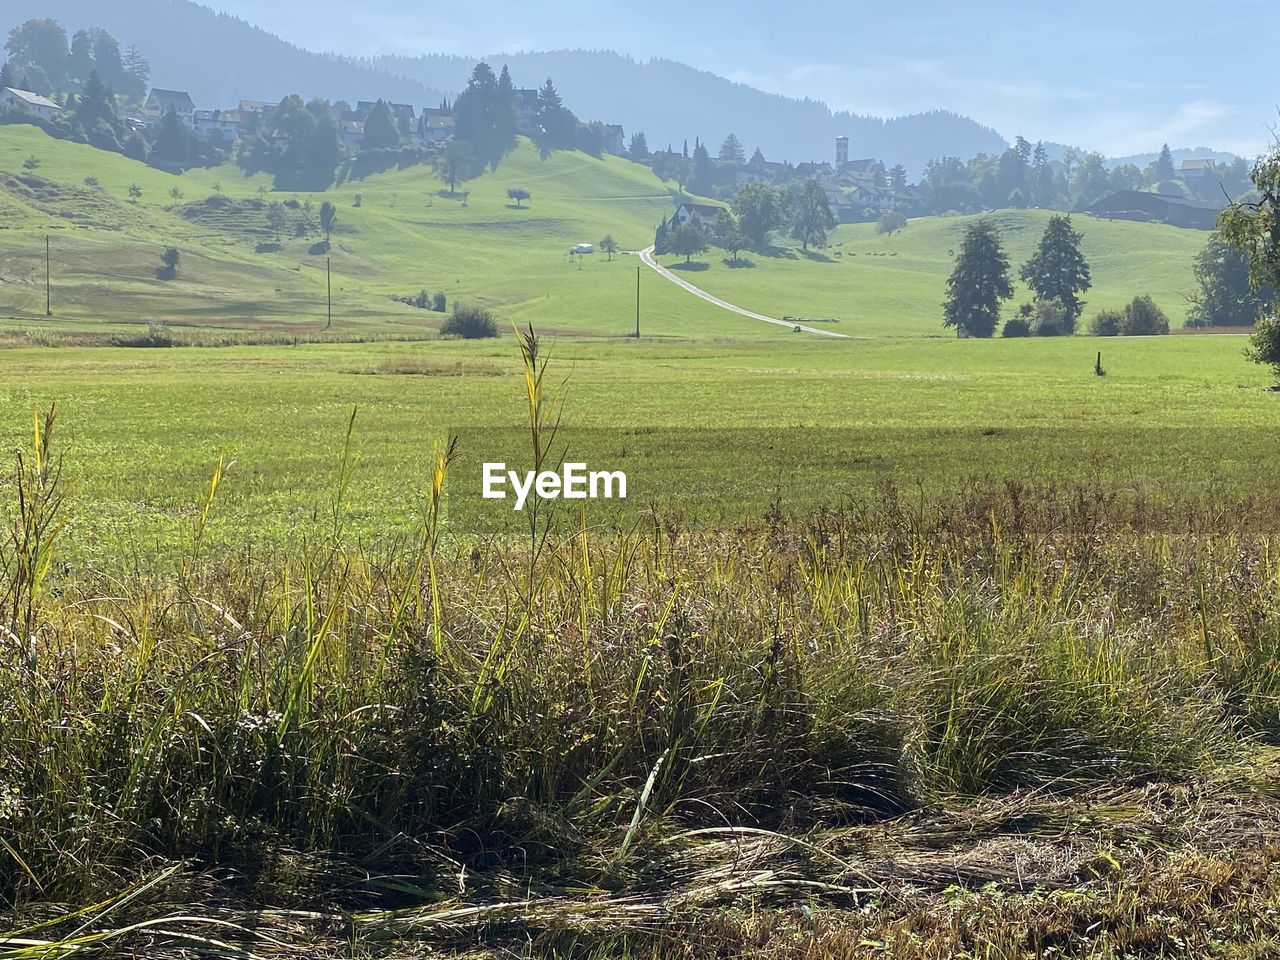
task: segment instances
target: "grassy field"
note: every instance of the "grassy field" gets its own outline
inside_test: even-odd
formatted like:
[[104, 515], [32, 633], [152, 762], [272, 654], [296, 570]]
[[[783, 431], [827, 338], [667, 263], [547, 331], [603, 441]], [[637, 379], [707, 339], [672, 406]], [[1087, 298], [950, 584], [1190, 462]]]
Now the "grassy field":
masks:
[[[782, 249], [775, 257], [747, 253], [736, 266], [720, 250], [701, 257], [689, 269], [678, 256], [661, 261], [716, 296], [766, 315], [830, 318], [840, 321], [830, 329], [854, 336], [947, 336], [941, 325], [940, 306], [945, 297], [945, 284], [966, 227], [979, 217], [955, 216], [914, 219], [901, 231], [891, 235], [877, 234], [875, 224], [842, 225], [833, 233], [831, 248], [806, 254], [797, 247]], [[1203, 232], [1153, 224], [1101, 220], [1077, 214], [1073, 224], [1084, 236], [1082, 248], [1092, 267], [1094, 289], [1089, 292], [1083, 326], [1097, 310], [1121, 308], [1137, 294], [1150, 294], [1179, 328], [1185, 321], [1188, 304], [1185, 296], [1195, 288], [1190, 266], [1207, 239]], [[998, 225], [1014, 271], [1033, 254], [1052, 212], [1037, 210], [1005, 210], [989, 215]], [[1024, 284], [1017, 284], [1015, 300], [1006, 307], [1006, 318], [1033, 296]]]
[[[964, 218], [916, 221], [892, 238], [843, 227], [822, 260], [784, 251], [731, 270], [717, 259], [686, 274], [714, 293], [761, 312], [835, 317], [850, 340], [808, 337], [727, 314], [647, 274], [643, 340], [632, 339], [636, 257], [567, 259], [565, 249], [607, 233], [640, 248], [672, 203], [667, 187], [633, 164], [564, 154], [543, 162], [527, 144], [461, 201], [421, 168], [335, 187], [335, 327], [323, 330], [324, 255], [306, 235], [267, 253], [263, 185], [228, 168], [175, 177], [17, 127], [0, 127], [0, 885], [0, 960], [73, 956], [403, 958], [902, 960], [1273, 956], [1279, 943], [1280, 531], [1273, 480], [1278, 396], [1237, 335], [965, 341], [937, 335], [941, 285]], [[528, 520], [480, 496], [480, 461], [529, 467], [528, 389], [515, 332], [477, 343], [436, 338], [439, 316], [390, 301], [423, 288], [481, 304], [541, 332], [555, 456], [628, 472], [630, 500]], [[1200, 233], [1081, 220], [1097, 281], [1089, 310], [1151, 292], [1176, 319]], [[997, 213], [1016, 262], [1040, 234], [1043, 212]], [[154, 322], [170, 324], [186, 347], [106, 347]], [[53, 235], [56, 317], [43, 320], [43, 236]], [[153, 275], [167, 244], [184, 253], [177, 280]], [[529, 210], [508, 206], [508, 184], [533, 193]]]
[[[653, 505], [707, 523], [761, 516], [775, 500], [791, 510], [840, 501], [888, 481], [935, 490], [971, 476], [1013, 477], [1026, 482], [1101, 482], [1151, 494], [1203, 496], [1217, 489], [1264, 490], [1276, 437], [1271, 433], [1276, 400], [1265, 372], [1242, 359], [1242, 337], [1175, 337], [1108, 341], [1102, 354], [1108, 377], [1093, 376], [1095, 340], [999, 341], [911, 340], [828, 342], [792, 338], [765, 352], [748, 342], [548, 340], [555, 392], [562, 397], [567, 452], [629, 471], [632, 515]], [[374, 537], [412, 525], [433, 445], [450, 433], [462, 433], [465, 460], [528, 460], [523, 444], [512, 442], [523, 417], [518, 352], [512, 336], [488, 343], [447, 342], [115, 350], [99, 348], [18, 349], [3, 352], [0, 435], [10, 449], [29, 433], [31, 411], [59, 402], [68, 468], [80, 481], [72, 501], [73, 539], [97, 558], [171, 548], [185, 530], [208, 476], [220, 458], [231, 461], [212, 528], [233, 541], [248, 531], [266, 544], [281, 544], [324, 522], [352, 409], [358, 409], [354, 441], [361, 458], [348, 491], [357, 530]], [[494, 504], [478, 504], [479, 475], [467, 479], [451, 501], [460, 533], [489, 528]]]
[[[275, 242], [262, 205], [273, 200], [336, 204], [340, 213], [332, 252], [337, 320], [329, 336], [425, 336], [441, 318], [388, 300], [426, 288], [494, 308], [505, 318], [567, 333], [620, 336], [634, 328], [636, 262], [632, 256], [568, 258], [568, 247], [612, 234], [625, 250], [649, 245], [656, 223], [673, 210], [672, 187], [627, 160], [560, 153], [544, 161], [527, 141], [494, 172], [464, 185], [468, 198], [451, 197], [428, 167], [416, 167], [343, 183], [322, 194], [268, 193], [265, 178], [245, 178], [233, 165], [175, 176], [84, 146], [54, 141], [31, 127], [0, 127], [0, 271], [8, 328], [62, 331], [112, 331], [156, 320], [196, 332], [239, 330], [275, 335], [316, 334], [325, 320], [324, 253], [312, 249], [321, 238], [315, 227], [304, 237], [290, 236], [302, 213], [293, 210], [278, 251], [258, 253], [259, 244]], [[685, 271], [691, 280], [732, 302], [766, 314], [837, 318], [839, 332], [865, 336], [942, 336], [940, 304], [958, 240], [969, 217], [919, 219], [893, 236], [880, 236], [870, 224], [840, 227], [828, 249], [808, 255], [786, 246], [771, 256], [750, 255], [735, 269], [715, 250]], [[1089, 310], [1119, 306], [1139, 293], [1151, 293], [1178, 325], [1184, 319], [1193, 258], [1205, 241], [1204, 233], [1154, 225], [1077, 218], [1095, 274]], [[657, 336], [778, 339], [782, 332], [723, 312], [648, 276], [644, 284], [644, 329]], [[1049, 214], [1043, 211], [1002, 211], [996, 215], [1015, 266], [1028, 256]], [[57, 319], [43, 321], [43, 237], [52, 234]], [[153, 275], [162, 249], [177, 245], [185, 257], [178, 279], [162, 282]], [[534, 199], [519, 210], [505, 196], [510, 185], [525, 186]], [[21, 168], [29, 155], [41, 161], [35, 172]], [[131, 183], [143, 189], [137, 203], [128, 198]]]

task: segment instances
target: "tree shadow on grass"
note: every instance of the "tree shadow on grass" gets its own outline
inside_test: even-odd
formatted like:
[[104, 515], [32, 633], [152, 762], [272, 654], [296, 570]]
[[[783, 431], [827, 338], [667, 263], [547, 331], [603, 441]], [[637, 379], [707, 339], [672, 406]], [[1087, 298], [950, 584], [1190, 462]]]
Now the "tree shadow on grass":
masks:
[[671, 265], [668, 269], [675, 271], [688, 272], [704, 272], [710, 269], [710, 263], [699, 261], [694, 261], [689, 263], [679, 263]]
[[756, 263], [748, 258], [741, 257], [736, 260], [727, 257], [723, 261], [724, 265], [732, 269], [752, 269], [756, 267]]
[[526, 212], [532, 208], [527, 208], [520, 205], [510, 203], [505, 205], [506, 209], [515, 211]]
[[798, 259], [797, 252], [793, 249], [788, 247], [772, 246], [766, 246], [754, 251], [762, 256], [777, 259], [784, 259], [793, 260]]
[[805, 251], [803, 250], [799, 252], [801, 256], [813, 262], [817, 262], [830, 263], [834, 262], [832, 258], [826, 254], [815, 250], [811, 250]]

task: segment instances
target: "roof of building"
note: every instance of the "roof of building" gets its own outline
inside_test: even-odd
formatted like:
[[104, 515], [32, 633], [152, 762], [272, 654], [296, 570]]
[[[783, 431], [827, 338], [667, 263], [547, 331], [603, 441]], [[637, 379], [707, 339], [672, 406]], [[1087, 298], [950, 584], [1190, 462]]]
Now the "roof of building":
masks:
[[239, 108], [241, 111], [259, 113], [273, 110], [277, 108], [279, 104], [266, 101], [241, 99], [239, 103]]
[[1194, 200], [1181, 196], [1145, 191], [1128, 190], [1117, 192], [1109, 195], [1088, 208], [1091, 212], [1094, 208], [1115, 209], [1125, 205], [1135, 208], [1150, 208], [1163, 203], [1195, 209], [1217, 211], [1222, 209], [1222, 204], [1198, 200]]
[[701, 203], [686, 200], [679, 203], [676, 209], [686, 208], [691, 212], [700, 216], [709, 215], [717, 215], [726, 208], [720, 206], [711, 204]]
[[152, 88], [147, 102], [155, 101], [175, 106], [184, 106], [194, 110], [194, 104], [189, 94], [185, 91], [176, 91], [157, 88]]
[[862, 159], [845, 162], [842, 166], [845, 171], [856, 173], [870, 173], [875, 166], [877, 161], [873, 158]]
[[1187, 171], [1200, 170], [1200, 171], [1212, 169], [1216, 163], [1211, 159], [1184, 159], [1181, 164], [1181, 171]]
[[55, 109], [56, 110], [61, 109], [57, 103], [34, 92], [10, 87], [6, 87], [5, 92], [33, 106], [37, 106]]

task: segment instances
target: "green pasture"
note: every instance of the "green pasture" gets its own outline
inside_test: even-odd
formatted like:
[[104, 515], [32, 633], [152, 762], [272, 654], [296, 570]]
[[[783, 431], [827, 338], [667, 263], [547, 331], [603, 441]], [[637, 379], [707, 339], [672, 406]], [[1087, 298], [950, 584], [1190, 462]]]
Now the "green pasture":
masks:
[[[429, 167], [420, 166], [343, 181], [322, 194], [274, 192], [265, 176], [248, 178], [232, 165], [175, 176], [91, 147], [52, 140], [33, 127], [0, 127], [0, 326], [12, 340], [33, 327], [56, 333], [111, 333], [155, 321], [167, 323], [190, 340], [228, 330], [274, 336], [315, 335], [327, 323], [325, 261], [332, 260], [334, 319], [329, 338], [431, 336], [442, 317], [391, 301], [423, 289], [491, 307], [504, 319], [574, 334], [621, 336], [634, 328], [637, 260], [632, 255], [571, 257], [568, 248], [612, 234], [626, 252], [651, 244], [655, 225], [673, 210], [673, 188], [644, 168], [619, 158], [559, 152], [546, 159], [526, 140], [495, 171], [461, 185], [453, 196]], [[729, 264], [723, 251], [711, 250], [688, 266], [668, 258], [689, 280], [732, 302], [769, 315], [836, 319], [833, 330], [857, 336], [945, 336], [939, 322], [945, 282], [968, 217], [916, 219], [894, 236], [879, 235], [872, 224], [842, 226], [826, 250], [805, 252], [788, 245]], [[1193, 258], [1205, 241], [1204, 233], [1162, 226], [1076, 217], [1095, 276], [1085, 320], [1099, 308], [1121, 306], [1139, 292], [1151, 294], [1179, 327], [1185, 317]], [[647, 273], [642, 279], [642, 329], [657, 336], [745, 338], [775, 342], [786, 333], [719, 310]], [[320, 248], [318, 227], [301, 238], [293, 234], [301, 210], [290, 210], [284, 234], [277, 238], [266, 224], [266, 205], [273, 201], [317, 207], [326, 199], [338, 206], [338, 224], [330, 252]], [[1015, 269], [1039, 241], [1048, 211], [995, 212]], [[44, 239], [51, 235], [55, 318], [44, 319]], [[160, 253], [173, 244], [184, 258], [176, 280], [156, 279]], [[519, 208], [505, 196], [511, 185], [529, 189], [533, 200]], [[22, 168], [28, 156], [40, 160], [34, 172]], [[143, 196], [129, 198], [135, 183]]]
[[[767, 351], [749, 343], [547, 338], [552, 364], [546, 379], [562, 410], [562, 453], [598, 468], [623, 469], [631, 479], [627, 509], [589, 504], [591, 522], [630, 522], [652, 506], [702, 525], [763, 515], [774, 501], [795, 509], [840, 502], [888, 482], [923, 492], [984, 475], [1036, 484], [1095, 483], [1158, 497], [1201, 496], [1222, 489], [1265, 490], [1276, 449], [1277, 395], [1268, 390], [1267, 373], [1243, 360], [1241, 336], [1188, 336], [1104, 342], [1105, 378], [1093, 375], [1096, 340], [959, 341], [949, 340], [823, 341], [792, 338]], [[329, 524], [348, 418], [356, 410], [353, 451], [359, 457], [345, 501], [352, 529], [370, 537], [406, 530], [415, 524], [434, 449], [451, 432], [461, 434], [463, 458], [450, 489], [450, 515], [459, 534], [496, 530], [512, 522], [508, 507], [479, 501], [479, 462], [500, 459], [527, 470], [528, 449], [512, 436], [525, 413], [515, 338], [482, 343], [452, 341], [176, 349], [22, 348], [0, 354], [0, 424], [8, 451], [28, 440], [32, 411], [59, 401], [59, 447], [76, 482], [72, 539], [86, 555], [152, 554], [179, 543], [216, 462], [229, 462], [214, 525], [218, 538], [280, 546]]]
[[[803, 251], [798, 247], [781, 247], [768, 256], [744, 252], [736, 264], [722, 251], [713, 249], [687, 266], [680, 257], [665, 257], [662, 262], [705, 290], [751, 310], [773, 316], [796, 316], [838, 320], [829, 329], [855, 336], [948, 336], [941, 324], [941, 306], [946, 294], [946, 282], [965, 229], [977, 216], [918, 218], [893, 235], [879, 234], [874, 223], [839, 226], [826, 250]], [[1185, 295], [1194, 291], [1193, 261], [1206, 242], [1206, 233], [1157, 224], [1102, 220], [1077, 214], [1073, 224], [1083, 235], [1083, 250], [1091, 265], [1094, 287], [1088, 294], [1083, 327], [1097, 310], [1121, 308], [1137, 294], [1150, 294], [1169, 316], [1173, 327], [1182, 327], [1189, 304]], [[1003, 210], [988, 215], [998, 223], [1015, 278], [1019, 267], [1033, 254], [1052, 212], [1039, 210]], [[1021, 282], [1014, 300], [1006, 306], [1006, 318], [1033, 296]]]

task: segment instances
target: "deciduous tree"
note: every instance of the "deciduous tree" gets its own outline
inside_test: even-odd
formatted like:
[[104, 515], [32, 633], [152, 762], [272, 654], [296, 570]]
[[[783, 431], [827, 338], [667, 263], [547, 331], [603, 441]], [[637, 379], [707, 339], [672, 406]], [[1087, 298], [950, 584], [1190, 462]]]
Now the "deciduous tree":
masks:
[[807, 250], [811, 245], [826, 246], [828, 231], [836, 226], [836, 219], [832, 211], [825, 191], [819, 183], [811, 180], [804, 185], [797, 199], [792, 222], [792, 236], [802, 243], [802, 249]]

